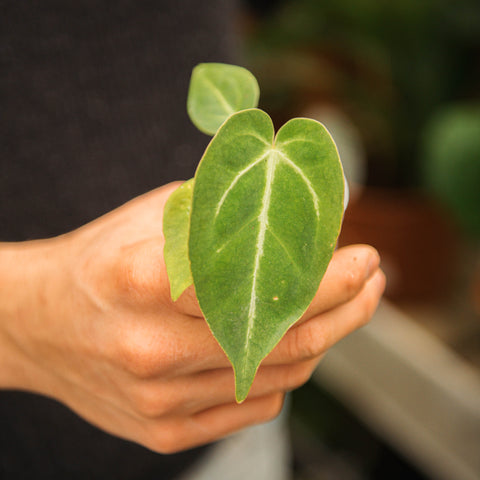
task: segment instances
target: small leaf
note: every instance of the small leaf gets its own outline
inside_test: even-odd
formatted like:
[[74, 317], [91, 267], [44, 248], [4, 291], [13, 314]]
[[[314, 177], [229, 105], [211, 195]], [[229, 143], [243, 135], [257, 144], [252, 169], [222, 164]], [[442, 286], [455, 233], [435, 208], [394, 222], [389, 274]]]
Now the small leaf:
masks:
[[294, 119], [285, 124], [274, 139], [274, 130], [270, 117], [262, 110], [250, 109], [234, 114], [224, 123], [210, 143], [199, 165], [195, 179], [190, 230], [189, 250], [193, 279], [200, 306], [212, 331], [234, 367], [237, 402], [246, 398], [261, 360], [272, 350], [286, 332], [303, 314], [313, 299], [332, 255], [340, 229], [343, 213], [344, 176], [335, 145], [325, 127], [312, 119]]
[[190, 179], [184, 183], [170, 195], [165, 206], [163, 221], [163, 230], [165, 239], [164, 256], [169, 279], [172, 299], [176, 301], [187, 287], [193, 283], [190, 267], [188, 252], [188, 247], [189, 229], [194, 179]]
[[256, 78], [247, 70], [238, 66], [216, 63], [204, 63], [196, 66], [193, 70], [187, 100], [187, 110], [191, 120], [200, 131], [213, 136], [222, 123], [232, 114], [241, 110], [256, 107], [259, 99], [259, 88]]

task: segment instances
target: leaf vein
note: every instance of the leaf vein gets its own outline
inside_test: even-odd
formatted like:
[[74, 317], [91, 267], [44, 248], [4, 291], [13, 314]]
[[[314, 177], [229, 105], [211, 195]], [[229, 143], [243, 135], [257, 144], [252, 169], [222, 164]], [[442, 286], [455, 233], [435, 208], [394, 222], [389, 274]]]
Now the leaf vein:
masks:
[[294, 170], [302, 179], [306, 185], [312, 197], [317, 218], [321, 217], [320, 216], [319, 199], [317, 194], [312, 184], [308, 178], [300, 168], [284, 153], [277, 149], [277, 151], [282, 160]]
[[266, 152], [251, 163], [237, 174], [233, 179], [228, 187], [225, 191], [220, 199], [215, 212], [215, 219], [219, 214], [221, 209], [227, 197], [231, 191], [242, 177], [249, 171], [254, 167], [264, 160], [267, 155], [268, 157], [269, 151]]
[[281, 239], [276, 235], [274, 231], [270, 228], [269, 232], [275, 239], [287, 256], [292, 264], [300, 275], [302, 274], [302, 270], [300, 266], [297, 261], [294, 260], [289, 251]]
[[293, 138], [289, 140], [281, 141], [280, 144], [282, 146], [297, 142], [308, 143], [314, 144], [315, 145], [322, 146], [322, 142], [318, 142], [308, 138], [300, 138], [296, 137], [298, 138]]
[[205, 76], [204, 80], [210, 87], [213, 93], [220, 103], [224, 109], [229, 115], [235, 112], [235, 110], [233, 106], [229, 103], [221, 91], [215, 84], [215, 83]]
[[253, 223], [255, 222], [256, 218], [252, 218], [247, 222], [238, 230], [227, 239], [216, 251], [216, 253], [219, 253], [227, 246], [244, 230]]
[[248, 133], [237, 134], [236, 137], [237, 138], [245, 136], [248, 136], [254, 138], [258, 140], [266, 146], [270, 148], [272, 147], [271, 143], [270, 143], [266, 140], [260, 136], [255, 134], [251, 132], [246, 132]]

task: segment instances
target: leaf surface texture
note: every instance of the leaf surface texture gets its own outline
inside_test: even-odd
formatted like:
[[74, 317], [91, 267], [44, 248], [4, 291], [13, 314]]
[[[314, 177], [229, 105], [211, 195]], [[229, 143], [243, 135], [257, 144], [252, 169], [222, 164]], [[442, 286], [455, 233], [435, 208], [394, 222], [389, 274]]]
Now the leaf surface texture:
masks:
[[286, 332], [303, 314], [313, 299], [332, 255], [340, 229], [343, 212], [344, 178], [336, 147], [328, 132], [320, 123], [309, 119], [294, 119], [285, 124], [275, 136], [271, 118], [259, 109], [248, 109], [232, 115], [223, 124], [209, 145], [199, 165], [195, 178], [188, 250], [197, 297], [210, 328], [234, 367], [237, 401], [243, 401], [247, 395], [261, 360], [272, 350]]

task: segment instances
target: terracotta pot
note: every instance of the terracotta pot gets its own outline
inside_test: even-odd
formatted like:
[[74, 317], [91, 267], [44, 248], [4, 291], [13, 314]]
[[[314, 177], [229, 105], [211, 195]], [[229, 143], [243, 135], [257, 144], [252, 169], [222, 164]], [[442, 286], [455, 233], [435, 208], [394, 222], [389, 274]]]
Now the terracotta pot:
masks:
[[382, 265], [387, 277], [386, 297], [399, 301], [429, 301], [443, 297], [451, 291], [455, 270], [457, 251], [457, 236], [447, 214], [429, 199], [415, 192], [374, 188], [367, 187], [350, 205], [347, 210], [339, 242], [340, 246], [355, 243], [367, 243], [377, 248], [382, 258]]

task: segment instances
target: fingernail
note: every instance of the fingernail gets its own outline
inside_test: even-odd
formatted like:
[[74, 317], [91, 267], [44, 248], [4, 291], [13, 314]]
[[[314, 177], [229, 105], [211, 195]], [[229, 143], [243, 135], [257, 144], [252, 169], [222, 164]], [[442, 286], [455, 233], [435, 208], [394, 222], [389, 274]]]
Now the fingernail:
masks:
[[379, 253], [375, 251], [370, 254], [370, 257], [368, 261], [367, 266], [365, 278], [368, 279], [372, 276], [375, 271], [379, 268], [380, 262], [380, 258]]
[[380, 270], [377, 270], [377, 273], [375, 278], [374, 278], [376, 285], [377, 290], [380, 296], [384, 293], [386, 286], [386, 277], [384, 273]]

